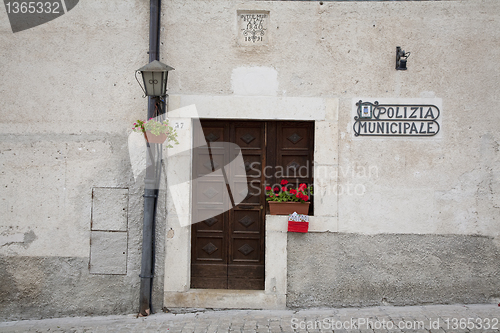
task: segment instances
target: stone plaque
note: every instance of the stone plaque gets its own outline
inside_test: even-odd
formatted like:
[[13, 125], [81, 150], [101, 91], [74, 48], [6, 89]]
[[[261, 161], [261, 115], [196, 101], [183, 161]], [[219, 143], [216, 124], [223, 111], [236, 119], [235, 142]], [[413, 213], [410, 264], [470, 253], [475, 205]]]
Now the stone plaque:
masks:
[[237, 11], [238, 17], [237, 19], [238, 23], [238, 41], [240, 45], [263, 45], [268, 43], [269, 11]]

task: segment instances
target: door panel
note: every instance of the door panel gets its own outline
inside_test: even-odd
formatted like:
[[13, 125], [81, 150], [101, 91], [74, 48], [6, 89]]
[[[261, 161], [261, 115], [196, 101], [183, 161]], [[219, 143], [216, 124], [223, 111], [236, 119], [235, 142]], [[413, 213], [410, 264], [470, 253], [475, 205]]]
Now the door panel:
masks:
[[228, 289], [251, 290], [262, 290], [264, 289], [261, 276], [264, 276], [264, 265], [252, 265], [254, 266], [248, 264], [239, 266], [240, 265], [235, 264], [228, 267]]
[[[314, 123], [310, 122], [276, 122], [276, 156], [275, 165], [277, 169], [275, 175], [280, 175], [278, 171], [282, 169], [283, 173], [281, 177], [275, 177], [273, 184], [278, 184], [283, 179], [287, 180], [291, 187], [297, 188], [301, 182], [312, 186], [314, 176], [313, 171], [314, 135]], [[308, 213], [312, 215], [314, 202], [312, 202]]]
[[248, 173], [249, 166], [260, 171], [265, 164], [265, 138], [266, 122], [234, 122], [231, 127], [231, 138], [241, 149], [243, 155], [244, 165], [240, 166], [246, 171], [246, 179], [234, 179], [235, 182], [251, 182], [255, 188], [248, 186], [248, 193], [244, 201], [229, 212], [230, 222], [230, 239], [228, 267], [228, 288], [243, 289], [264, 289], [264, 243], [265, 235], [264, 231], [265, 211], [260, 208], [265, 206], [265, 193], [259, 190], [262, 186], [264, 177], [261, 172]]
[[240, 233], [243, 234], [259, 234], [261, 231], [259, 220], [260, 218], [260, 209], [244, 209], [240, 210], [234, 210], [234, 216], [236, 223], [232, 223], [233, 229], [232, 231], [234, 235]]
[[[212, 149], [193, 149], [193, 178], [204, 176], [204, 181], [193, 182], [193, 197], [194, 205], [193, 216], [213, 216], [192, 225], [191, 284], [191, 288], [220, 289], [227, 289], [228, 237], [227, 233], [228, 227], [228, 215], [224, 210], [229, 203], [225, 184], [221, 179], [221, 174], [215, 175], [214, 171], [224, 166], [226, 157], [223, 152]], [[220, 142], [227, 141], [229, 134], [229, 129], [223, 124], [215, 124], [205, 128], [204, 136], [208, 146], [213, 142]], [[203, 143], [204, 139], [195, 136], [193, 141]]]

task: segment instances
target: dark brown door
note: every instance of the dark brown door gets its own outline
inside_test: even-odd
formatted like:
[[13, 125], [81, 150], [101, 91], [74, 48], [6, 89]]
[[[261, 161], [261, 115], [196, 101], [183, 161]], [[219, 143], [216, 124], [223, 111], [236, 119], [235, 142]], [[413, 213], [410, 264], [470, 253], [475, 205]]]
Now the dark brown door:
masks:
[[[265, 272], [264, 260], [265, 256], [265, 222], [266, 204], [264, 187], [285, 178], [292, 182], [301, 182], [312, 183], [313, 123], [309, 122], [222, 121], [218, 120], [202, 120], [203, 133], [209, 149], [193, 155], [193, 178], [204, 176], [204, 181], [193, 184], [193, 216], [213, 216], [192, 225], [191, 288], [224, 289], [245, 289], [260, 290], [264, 289]], [[218, 169], [228, 164], [238, 152], [229, 151], [218, 146], [220, 142], [232, 142], [240, 147], [244, 163], [234, 167], [243, 169], [224, 168], [224, 176], [227, 184], [225, 188], [209, 177]], [[248, 195], [241, 203], [228, 202], [236, 193], [231, 194], [231, 190], [241, 189], [241, 183], [247, 183]], [[276, 170], [287, 170], [283, 178], [276, 179]], [[200, 138], [195, 134], [194, 142], [200, 142]], [[226, 211], [224, 207], [233, 207]]]

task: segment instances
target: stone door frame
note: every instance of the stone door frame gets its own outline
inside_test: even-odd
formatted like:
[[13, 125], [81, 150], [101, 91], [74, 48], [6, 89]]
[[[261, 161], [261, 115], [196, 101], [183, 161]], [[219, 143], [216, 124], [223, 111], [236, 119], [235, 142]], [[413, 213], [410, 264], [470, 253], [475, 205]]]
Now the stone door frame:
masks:
[[[197, 126], [199, 118], [221, 119], [270, 120], [292, 120], [315, 121], [315, 156], [323, 156], [318, 150], [323, 142], [320, 138], [326, 134], [324, 128], [337, 127], [338, 99], [307, 97], [218, 96], [200, 95], [171, 95], [169, 99], [167, 115], [171, 123], [177, 130], [180, 144], [168, 150], [166, 167], [167, 187], [167, 203], [166, 240], [164, 291], [164, 306], [168, 308], [176, 307], [187, 308], [237, 308], [260, 309], [286, 309], [287, 279], [287, 224], [283, 216], [266, 216], [265, 251], [265, 290], [226, 290], [190, 289], [191, 231], [190, 219], [192, 198], [189, 178], [192, 173], [192, 150], [193, 127]], [[330, 204], [330, 211], [325, 216], [320, 205], [315, 209], [315, 216], [310, 218], [310, 231], [336, 231], [336, 209]], [[180, 184], [173, 184], [168, 180], [181, 179], [188, 180]]]

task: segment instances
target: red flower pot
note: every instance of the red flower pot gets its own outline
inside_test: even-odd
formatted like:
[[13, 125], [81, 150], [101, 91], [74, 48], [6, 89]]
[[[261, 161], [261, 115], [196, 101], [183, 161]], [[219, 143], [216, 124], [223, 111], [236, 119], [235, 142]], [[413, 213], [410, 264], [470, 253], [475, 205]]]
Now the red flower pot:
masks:
[[306, 215], [308, 214], [310, 202], [303, 203], [299, 202], [280, 202], [268, 201], [270, 210], [270, 215], [287, 215], [292, 214], [295, 212], [298, 214]]
[[148, 131], [147, 130], [145, 134], [147, 142], [152, 143], [161, 144], [165, 142], [167, 138], [167, 134], [163, 133], [159, 135], [155, 135], [152, 133]]
[[288, 232], [294, 232], [307, 233], [308, 231], [309, 222], [304, 222], [288, 221]]

